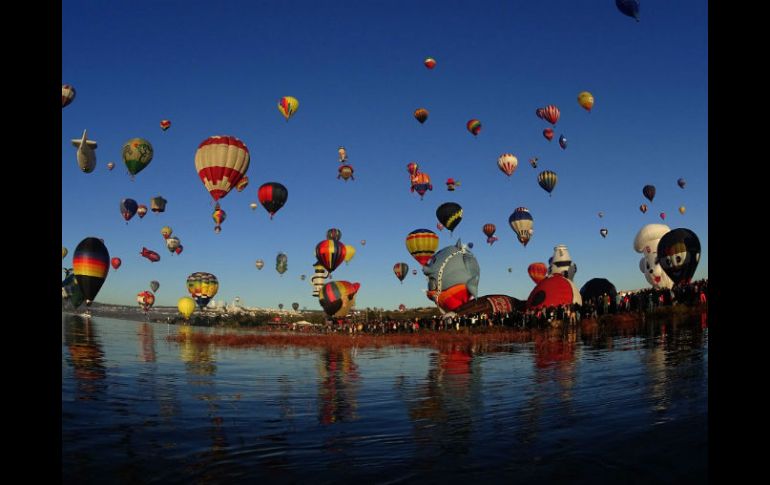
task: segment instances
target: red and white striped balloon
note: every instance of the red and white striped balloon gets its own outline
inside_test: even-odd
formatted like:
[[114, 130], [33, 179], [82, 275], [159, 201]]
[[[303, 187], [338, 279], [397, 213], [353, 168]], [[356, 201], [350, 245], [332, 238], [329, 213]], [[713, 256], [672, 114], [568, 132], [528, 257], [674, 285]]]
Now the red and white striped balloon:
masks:
[[195, 155], [195, 167], [202, 182], [215, 201], [226, 196], [238, 183], [245, 174], [249, 166], [250, 158], [247, 146], [238, 138], [230, 136], [212, 136], [202, 142]]

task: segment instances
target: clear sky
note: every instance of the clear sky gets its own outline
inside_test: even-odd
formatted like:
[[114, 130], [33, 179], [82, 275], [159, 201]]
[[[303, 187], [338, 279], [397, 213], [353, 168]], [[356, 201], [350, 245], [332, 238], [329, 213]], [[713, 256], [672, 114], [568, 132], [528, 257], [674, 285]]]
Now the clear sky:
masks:
[[[62, 264], [70, 268], [75, 247], [86, 236], [103, 238], [111, 255], [123, 259], [119, 271], [111, 270], [96, 301], [130, 305], [152, 279], [160, 282], [156, 305], [173, 305], [186, 293], [186, 276], [199, 270], [216, 274], [221, 285], [216, 300], [240, 297], [243, 305], [275, 307], [294, 303], [320, 310], [310, 285], [315, 246], [332, 226], [341, 229], [343, 242], [357, 247], [355, 258], [334, 271], [334, 279], [361, 282], [357, 307], [429, 306], [426, 280], [403, 242], [411, 230], [429, 227], [440, 235], [439, 249], [460, 240], [471, 243], [481, 268], [479, 295], [503, 293], [525, 300], [534, 285], [526, 271], [531, 262], [547, 262], [557, 244], [566, 244], [578, 269], [574, 279], [578, 288], [593, 277], [607, 277], [619, 290], [647, 287], [632, 240], [643, 224], [660, 222], [693, 230], [700, 238], [703, 253], [694, 278], [708, 277], [708, 1], [642, 0], [640, 23], [619, 13], [613, 0], [495, 1], [167, 1], [106, 2], [63, 0], [62, 5], [62, 82], [76, 87], [77, 98], [62, 111], [62, 245], [71, 251]], [[193, 158], [200, 142], [212, 135], [233, 135], [244, 141], [250, 150], [249, 185], [241, 194], [233, 190], [220, 202], [227, 215], [221, 234], [213, 233], [213, 200], [196, 174]], [[121, 157], [122, 143], [135, 136], [148, 139], [156, 151], [151, 163], [131, 181]], [[277, 180], [289, 189], [288, 201], [271, 222], [265, 208], [249, 209], [260, 184]], [[124, 221], [119, 212], [120, 199], [128, 197], [148, 206], [156, 194], [168, 199], [167, 212]], [[71, 141], [85, 130], [98, 143], [96, 169], [88, 175], [79, 170]], [[453, 235], [436, 229], [435, 208], [448, 200], [461, 204], [465, 215]], [[508, 216], [520, 205], [531, 209], [535, 234], [525, 249], [508, 224]], [[411, 191], [406, 165], [413, 160], [432, 177], [433, 189], [422, 200]], [[551, 143], [541, 135], [549, 124], [535, 116], [535, 109], [552, 103], [562, 111]], [[346, 147], [356, 180], [337, 180], [337, 147]], [[184, 246], [182, 255], [170, 255], [159, 230], [169, 224]], [[301, 105], [288, 124], [276, 108], [281, 96], [295, 96]], [[516, 155], [520, 164], [510, 179], [497, 168], [497, 157], [506, 151]], [[545, 168], [557, 172], [559, 182], [550, 197], [537, 183], [537, 174]], [[577, 94], [587, 89], [596, 99], [591, 114], [577, 105]], [[499, 241], [489, 247], [481, 228], [486, 222], [496, 224]], [[411, 272], [401, 285], [391, 270], [396, 262], [407, 262]], [[274, 270], [277, 252], [288, 254], [288, 271], [281, 276]], [[482, 131], [475, 138], [464, 127], [472, 117], [481, 120]], [[652, 204], [641, 195], [644, 184], [656, 185], [657, 194]], [[139, 255], [143, 245], [161, 254], [156, 264]], [[419, 106], [431, 112], [422, 126], [412, 116]], [[462, 184], [450, 193], [444, 183], [451, 176]], [[428, 55], [438, 62], [432, 71], [422, 65]], [[170, 130], [161, 132], [160, 119], [172, 120]], [[562, 133], [569, 141], [565, 151], [556, 142]], [[688, 181], [685, 190], [676, 185], [680, 176]], [[260, 258], [266, 262], [261, 272], [253, 264]], [[598, 232], [604, 226], [610, 232], [604, 240]], [[537, 170], [527, 161], [539, 157]]]

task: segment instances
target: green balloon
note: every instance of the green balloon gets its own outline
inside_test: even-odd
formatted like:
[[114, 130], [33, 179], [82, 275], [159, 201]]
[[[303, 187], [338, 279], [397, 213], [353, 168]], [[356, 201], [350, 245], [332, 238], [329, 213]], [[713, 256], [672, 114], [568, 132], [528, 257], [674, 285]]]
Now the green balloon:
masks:
[[123, 160], [131, 175], [136, 175], [146, 167], [151, 162], [154, 152], [152, 146], [149, 141], [141, 138], [134, 138], [127, 141], [122, 148], [122, 154]]

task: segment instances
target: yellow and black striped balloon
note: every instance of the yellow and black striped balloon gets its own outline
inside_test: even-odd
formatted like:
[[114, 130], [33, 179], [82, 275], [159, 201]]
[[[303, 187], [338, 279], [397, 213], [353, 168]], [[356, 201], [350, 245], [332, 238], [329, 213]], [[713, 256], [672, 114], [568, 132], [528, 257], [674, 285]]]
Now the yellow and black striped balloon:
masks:
[[540, 186], [550, 194], [556, 185], [558, 178], [555, 172], [549, 170], [545, 170], [538, 175], [538, 182]]
[[436, 211], [436, 215], [440, 223], [445, 227], [451, 231], [461, 222], [463, 214], [463, 209], [459, 204], [452, 202], [447, 202], [438, 207]]

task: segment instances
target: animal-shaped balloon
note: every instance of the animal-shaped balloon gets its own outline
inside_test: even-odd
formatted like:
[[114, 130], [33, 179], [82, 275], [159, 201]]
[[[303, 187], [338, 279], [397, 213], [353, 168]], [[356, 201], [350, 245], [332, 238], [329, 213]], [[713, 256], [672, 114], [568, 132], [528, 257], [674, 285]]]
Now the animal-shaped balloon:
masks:
[[577, 270], [576, 264], [571, 259], [567, 246], [562, 244], [555, 246], [553, 256], [548, 260], [549, 266], [548, 271], [548, 275], [559, 274], [572, 281]]
[[673, 286], [673, 282], [669, 276], [665, 273], [658, 260], [658, 244], [661, 239], [666, 233], [670, 232], [669, 226], [662, 224], [649, 224], [642, 227], [637, 234], [634, 240], [634, 250], [642, 255], [639, 265], [640, 270], [644, 275], [648, 283], [655, 289], [670, 288]]
[[699, 240], [697, 236], [693, 231], [683, 228], [678, 228], [667, 233], [662, 237], [658, 243], [658, 259], [661, 267], [674, 283], [678, 285], [686, 284], [690, 282], [698, 265], [700, 256], [701, 248]]
[[423, 268], [423, 272], [428, 278], [428, 290], [426, 296], [437, 304], [442, 313], [455, 310], [477, 296], [480, 273], [480, 267], [474, 255], [458, 240], [455, 245], [445, 247], [435, 253], [429, 261]]

